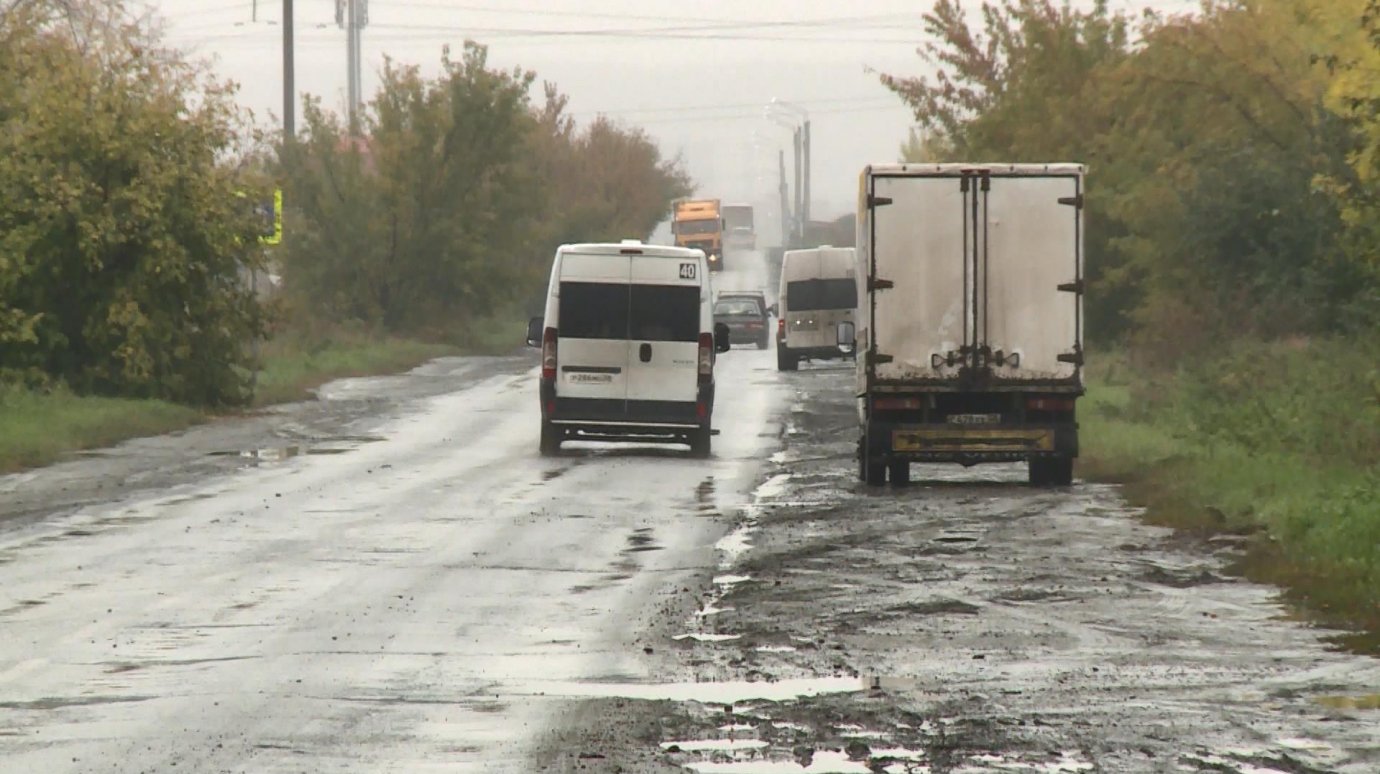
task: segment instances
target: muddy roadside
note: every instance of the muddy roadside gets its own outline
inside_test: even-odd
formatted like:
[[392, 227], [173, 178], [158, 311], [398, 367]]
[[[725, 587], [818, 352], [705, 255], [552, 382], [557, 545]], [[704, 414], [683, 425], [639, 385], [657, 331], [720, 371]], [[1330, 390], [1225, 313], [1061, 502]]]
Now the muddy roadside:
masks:
[[1064, 492], [1031, 490], [1020, 467], [920, 468], [917, 485], [904, 490], [867, 490], [853, 481], [853, 424], [846, 373], [804, 371], [793, 381], [797, 395], [772, 472], [736, 531], [719, 544], [723, 562], [717, 575], [667, 605], [647, 644], [646, 660], [667, 685], [690, 686], [671, 699], [644, 702], [624, 697], [591, 702], [550, 738], [537, 758], [542, 771], [842, 772], [1082, 771], [1365, 772], [1380, 770], [1380, 711], [1368, 708], [1380, 682], [1380, 666], [1374, 659], [1328, 650], [1327, 632], [1292, 621], [1275, 588], [1238, 580], [1229, 572], [1241, 546], [1182, 539], [1169, 529], [1146, 525], [1111, 485], [1082, 484]]
[[42, 468], [0, 476], [0, 528], [14, 528], [55, 515], [70, 513], [94, 504], [129, 500], [146, 494], [205, 484], [208, 478], [303, 455], [338, 454], [378, 440], [377, 428], [405, 411], [407, 404], [444, 394], [488, 378], [519, 377], [535, 363], [530, 354], [510, 357], [450, 357], [437, 359], [404, 374], [336, 380], [314, 391], [317, 399], [270, 406], [242, 416], [228, 416], [172, 434], [130, 440], [114, 447], [74, 453], [68, 460]]

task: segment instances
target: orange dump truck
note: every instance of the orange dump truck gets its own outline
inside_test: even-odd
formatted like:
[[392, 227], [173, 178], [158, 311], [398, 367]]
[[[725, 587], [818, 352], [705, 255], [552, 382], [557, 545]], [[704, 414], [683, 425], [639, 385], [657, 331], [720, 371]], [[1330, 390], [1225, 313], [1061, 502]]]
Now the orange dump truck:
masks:
[[686, 199], [675, 202], [672, 220], [672, 230], [675, 246], [699, 249], [705, 253], [711, 271], [720, 271], [723, 267], [723, 221], [719, 199]]

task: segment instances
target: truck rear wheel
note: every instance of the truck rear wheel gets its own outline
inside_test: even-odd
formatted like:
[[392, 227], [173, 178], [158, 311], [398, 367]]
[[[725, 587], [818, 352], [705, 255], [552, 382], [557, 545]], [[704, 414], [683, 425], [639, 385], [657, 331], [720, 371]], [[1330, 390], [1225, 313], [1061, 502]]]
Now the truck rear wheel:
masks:
[[909, 461], [904, 459], [896, 460], [894, 459], [888, 463], [887, 467], [890, 481], [893, 486], [906, 486], [910, 484], [909, 469]]
[[789, 350], [782, 344], [778, 344], [777, 351], [777, 365], [779, 371], [794, 371], [798, 370], [799, 361], [797, 357], [789, 352]]
[[1028, 470], [1029, 482], [1032, 486], [1045, 487], [1056, 487], [1071, 486], [1073, 479], [1073, 457], [1065, 455], [1049, 458], [1031, 458], [1028, 463]]
[[689, 442], [692, 456], [699, 458], [706, 458], [710, 456], [711, 450], [711, 439], [712, 435], [710, 426], [706, 425], [691, 432], [689, 438]]
[[883, 462], [869, 457], [866, 450], [866, 441], [865, 436], [858, 443], [859, 480], [870, 486], [880, 486], [885, 485], [887, 469]]
[[557, 428], [549, 420], [542, 420], [541, 424], [540, 447], [540, 452], [542, 456], [554, 456], [559, 453], [561, 443], [564, 434], [563, 431]]

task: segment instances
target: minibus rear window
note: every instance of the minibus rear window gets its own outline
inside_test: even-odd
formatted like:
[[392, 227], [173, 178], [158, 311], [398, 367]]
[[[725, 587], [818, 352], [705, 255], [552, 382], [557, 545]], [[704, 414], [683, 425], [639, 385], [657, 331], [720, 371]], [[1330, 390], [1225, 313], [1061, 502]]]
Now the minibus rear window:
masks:
[[811, 279], [789, 282], [787, 286], [787, 298], [788, 310], [792, 312], [825, 310], [852, 309], [857, 308], [857, 295], [856, 284], [853, 279]]
[[631, 285], [630, 339], [636, 341], [697, 342], [700, 331], [700, 301], [701, 289], [695, 286]]
[[561, 338], [588, 339], [626, 339], [628, 334], [629, 285], [617, 284], [563, 281], [560, 285], [559, 330]]

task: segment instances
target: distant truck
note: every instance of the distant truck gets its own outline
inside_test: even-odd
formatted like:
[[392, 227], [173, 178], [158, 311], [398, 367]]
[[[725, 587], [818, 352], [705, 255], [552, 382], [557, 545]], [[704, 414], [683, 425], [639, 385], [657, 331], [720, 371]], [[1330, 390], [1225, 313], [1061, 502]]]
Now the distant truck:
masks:
[[753, 206], [748, 204], [729, 204], [722, 207], [724, 226], [724, 248], [726, 253], [750, 252], [756, 250], [756, 243]]
[[710, 271], [721, 271], [723, 267], [723, 246], [724, 224], [719, 199], [685, 199], [674, 202], [672, 222], [672, 230], [675, 246], [702, 250], [706, 255]]
[[1070, 485], [1074, 460], [1079, 450], [1075, 402], [1084, 393], [1082, 328], [1084, 167], [1078, 164], [940, 165], [871, 165], [861, 175], [857, 239], [860, 300], [855, 339], [846, 330], [839, 333], [840, 349], [857, 349], [857, 393], [861, 435], [858, 445], [859, 477], [870, 485], [908, 482], [910, 462], [956, 462], [966, 466], [996, 461], [1026, 461], [1032, 485]]

